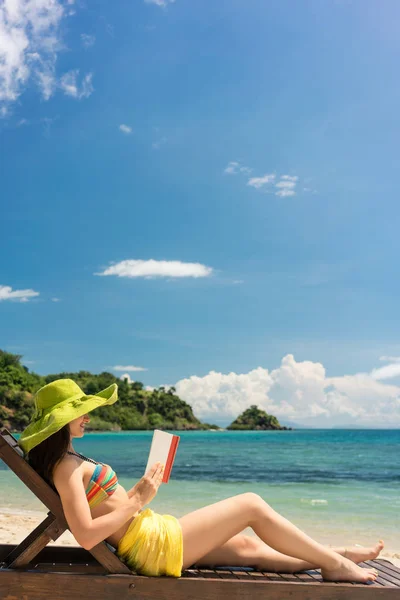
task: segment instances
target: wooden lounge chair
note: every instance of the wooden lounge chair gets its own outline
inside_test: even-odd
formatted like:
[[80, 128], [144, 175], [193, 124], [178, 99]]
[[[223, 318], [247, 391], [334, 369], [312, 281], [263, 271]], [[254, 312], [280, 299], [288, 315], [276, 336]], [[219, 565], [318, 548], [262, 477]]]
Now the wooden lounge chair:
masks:
[[295, 574], [280, 574], [264, 572], [245, 568], [187, 569], [180, 579], [163, 577], [151, 578], [136, 575], [117, 557], [113, 548], [104, 541], [88, 551], [80, 547], [46, 546], [51, 540], [55, 541], [68, 528], [59, 497], [54, 491], [26, 462], [16, 440], [6, 429], [0, 432], [0, 457], [42, 502], [49, 510], [47, 517], [18, 545], [0, 544], [0, 600], [41, 600], [46, 597], [50, 600], [69, 600], [80, 597], [85, 600], [131, 599], [150, 600], [218, 600], [226, 598], [230, 600], [285, 600], [289, 598], [296, 600], [362, 600], [370, 598], [374, 600], [400, 600], [400, 570], [387, 560], [368, 561], [364, 566], [371, 565], [379, 570], [379, 577], [374, 584], [327, 583], [323, 581], [318, 570], [311, 570]]

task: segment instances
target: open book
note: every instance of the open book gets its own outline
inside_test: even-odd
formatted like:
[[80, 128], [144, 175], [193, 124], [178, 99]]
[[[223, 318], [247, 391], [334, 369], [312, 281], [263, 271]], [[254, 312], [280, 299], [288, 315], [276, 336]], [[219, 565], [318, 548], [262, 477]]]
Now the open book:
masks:
[[176, 453], [180, 438], [179, 436], [155, 429], [154, 432], [151, 446], [148, 461], [145, 472], [147, 472], [151, 466], [158, 462], [159, 462], [165, 465], [162, 483], [168, 483], [170, 476]]

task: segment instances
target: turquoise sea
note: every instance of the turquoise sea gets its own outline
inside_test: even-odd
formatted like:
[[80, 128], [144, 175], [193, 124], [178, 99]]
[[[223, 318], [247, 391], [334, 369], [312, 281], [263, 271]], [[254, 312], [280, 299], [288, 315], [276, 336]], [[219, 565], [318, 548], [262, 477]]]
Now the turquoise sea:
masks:
[[[162, 486], [151, 506], [155, 510], [179, 516], [202, 506], [245, 491], [253, 491], [259, 494], [274, 508], [320, 542], [326, 544], [372, 544], [382, 537], [386, 544], [385, 555], [400, 558], [400, 430], [298, 430], [294, 431], [248, 432], [180, 432], [181, 438], [170, 482]], [[75, 449], [88, 456], [112, 465], [118, 474], [121, 484], [128, 489], [141, 477], [146, 464], [153, 432], [122, 432], [116, 433], [87, 434], [74, 442]], [[4, 465], [0, 463], [0, 509], [23, 511], [43, 511], [43, 507]]]

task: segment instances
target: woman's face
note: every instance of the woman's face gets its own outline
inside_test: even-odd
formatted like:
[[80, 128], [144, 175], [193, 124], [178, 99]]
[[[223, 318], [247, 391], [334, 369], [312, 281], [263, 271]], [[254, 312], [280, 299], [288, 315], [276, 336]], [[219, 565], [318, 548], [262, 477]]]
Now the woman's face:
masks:
[[81, 416], [76, 419], [75, 419], [69, 423], [69, 427], [71, 436], [71, 438], [78, 437], [83, 437], [86, 423], [90, 422], [90, 417], [86, 414], [82, 416]]

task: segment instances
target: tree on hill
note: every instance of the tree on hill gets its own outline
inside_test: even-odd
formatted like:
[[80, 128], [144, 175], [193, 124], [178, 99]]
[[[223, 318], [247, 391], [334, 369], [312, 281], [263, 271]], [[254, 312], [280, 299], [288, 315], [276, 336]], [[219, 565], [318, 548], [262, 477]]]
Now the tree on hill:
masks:
[[278, 420], [275, 416], [271, 415], [260, 409], [256, 405], [252, 405], [247, 409], [234, 421], [226, 428], [230, 430], [285, 430], [289, 428], [281, 426]]
[[119, 400], [116, 404], [99, 408], [90, 415], [90, 423], [88, 429], [97, 430], [142, 430], [159, 428], [181, 430], [209, 429], [208, 425], [204, 424], [194, 416], [191, 406], [177, 396], [175, 388], [171, 387], [166, 391], [163, 387], [149, 391], [143, 390], [143, 383], [117, 379], [113, 374], [106, 372], [95, 374], [82, 370], [76, 373], [68, 372], [43, 376], [31, 372], [21, 362], [21, 356], [0, 350], [0, 427], [5, 427], [17, 432], [23, 430], [29, 423], [34, 410], [34, 393], [41, 387], [57, 379], [64, 378], [73, 379], [83, 390], [86, 394], [95, 394], [113, 383], [117, 383]]

